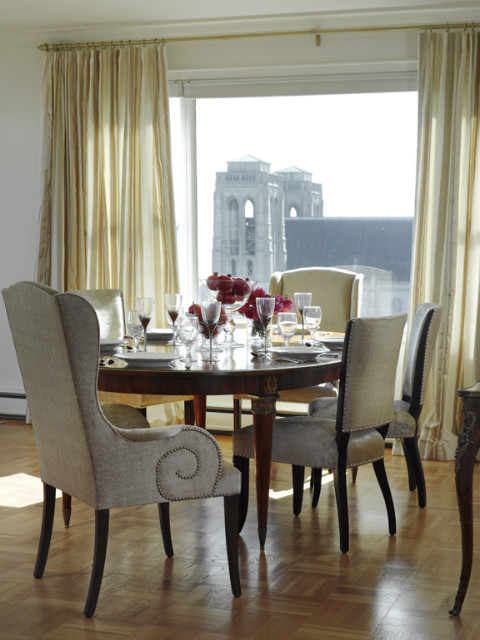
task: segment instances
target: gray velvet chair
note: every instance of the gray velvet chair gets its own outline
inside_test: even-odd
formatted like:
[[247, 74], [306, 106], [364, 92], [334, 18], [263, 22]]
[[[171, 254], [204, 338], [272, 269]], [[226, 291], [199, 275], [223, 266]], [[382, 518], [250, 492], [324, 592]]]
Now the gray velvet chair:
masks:
[[[273, 432], [272, 460], [292, 465], [294, 514], [298, 515], [301, 510], [304, 485], [304, 467], [309, 466], [318, 474], [324, 468], [333, 469], [340, 535], [340, 550], [347, 553], [349, 545], [349, 531], [346, 474], [346, 468], [372, 463], [386, 504], [390, 535], [396, 532], [395, 513], [384, 465], [384, 439], [393, 414], [395, 380], [400, 346], [406, 319], [406, 315], [378, 318], [359, 318], [350, 320], [347, 324], [342, 360], [337, 409], [335, 419], [307, 416], [295, 416], [274, 420]], [[253, 437], [253, 425], [233, 432], [234, 465], [242, 471], [242, 489], [240, 523], [241, 528], [247, 513], [249, 460], [254, 456]]]
[[[282, 272], [274, 272], [270, 278], [269, 291], [270, 295], [280, 295], [294, 300], [294, 293], [298, 291], [312, 292], [312, 305], [318, 305], [322, 307], [322, 315], [321, 330], [343, 333], [349, 319], [358, 317], [360, 313], [362, 292], [363, 275], [343, 269], [331, 267], [311, 267], [289, 270]], [[307, 404], [317, 397], [331, 397], [336, 398], [338, 392], [336, 386], [331, 383], [325, 383], [304, 388], [279, 391], [279, 402], [298, 403]], [[234, 431], [241, 427], [241, 401], [244, 396], [234, 396]]]
[[[401, 439], [407, 466], [410, 490], [418, 490], [418, 505], [422, 508], [426, 506], [426, 489], [423, 468], [418, 448], [418, 438], [419, 420], [425, 400], [425, 389], [431, 367], [442, 316], [442, 309], [439, 305], [432, 303], [422, 303], [416, 308], [412, 321], [407, 347], [405, 369], [402, 392], [402, 398], [395, 400], [393, 418], [387, 433], [387, 438]], [[309, 415], [326, 418], [332, 418], [336, 412], [336, 399], [322, 398], [311, 402], [308, 409]], [[319, 490], [317, 486], [314, 490], [314, 496]]]
[[84, 611], [87, 617], [92, 616], [96, 607], [102, 580], [106, 551], [110, 508], [157, 503], [165, 551], [168, 557], [173, 555], [169, 518], [169, 503], [173, 501], [223, 496], [228, 563], [233, 594], [240, 597], [241, 591], [238, 568], [238, 503], [241, 478], [239, 472], [223, 458], [218, 443], [206, 430], [192, 426], [176, 425], [152, 429], [140, 411], [128, 406], [114, 405], [102, 410], [97, 398], [97, 386], [99, 343], [99, 324], [95, 310], [85, 298], [69, 293], [59, 294], [42, 284], [23, 282], [4, 290], [3, 295], [31, 414], [44, 490], [43, 519], [34, 576], [40, 579], [43, 575], [50, 544], [55, 506], [55, 492], [59, 489], [93, 507], [95, 514], [94, 557], [89, 590]]

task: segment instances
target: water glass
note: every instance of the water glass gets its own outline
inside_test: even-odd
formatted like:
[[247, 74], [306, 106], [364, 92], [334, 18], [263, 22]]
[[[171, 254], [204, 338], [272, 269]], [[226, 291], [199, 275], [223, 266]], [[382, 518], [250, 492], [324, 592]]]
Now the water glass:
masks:
[[177, 320], [177, 324], [176, 328], [178, 337], [185, 346], [186, 348], [186, 356], [180, 360], [185, 363], [185, 368], [190, 368], [192, 361], [191, 349], [197, 338], [199, 333], [199, 318], [194, 314], [187, 314], [180, 316]]
[[288, 347], [291, 338], [295, 335], [297, 327], [297, 315], [293, 312], [279, 312], [277, 316], [277, 325], [286, 347]]
[[300, 343], [305, 345], [304, 330], [304, 318], [303, 313], [304, 307], [311, 305], [312, 299], [312, 294], [307, 292], [294, 292], [294, 298], [295, 306], [300, 316], [302, 324], [302, 333]]
[[311, 339], [314, 344], [316, 342], [315, 333], [320, 327], [321, 322], [322, 318], [322, 310], [320, 306], [305, 306], [303, 310], [303, 314], [305, 325], [310, 333]]
[[131, 351], [139, 351], [139, 341], [143, 334], [143, 327], [136, 311], [137, 310], [129, 309], [126, 312], [126, 318], [127, 328], [128, 334], [132, 337], [134, 341], [134, 345]]

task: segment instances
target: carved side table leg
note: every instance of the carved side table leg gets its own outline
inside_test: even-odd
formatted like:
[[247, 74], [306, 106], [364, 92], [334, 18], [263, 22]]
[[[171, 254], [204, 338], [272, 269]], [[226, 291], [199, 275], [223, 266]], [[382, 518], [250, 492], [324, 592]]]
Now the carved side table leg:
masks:
[[451, 615], [456, 615], [460, 613], [467, 590], [471, 574], [473, 551], [473, 476], [475, 460], [480, 446], [480, 385], [478, 382], [473, 388], [459, 391], [459, 395], [463, 398], [464, 423], [462, 432], [459, 437], [455, 457], [455, 477], [462, 538], [462, 564], [459, 585], [453, 608], [449, 611]]

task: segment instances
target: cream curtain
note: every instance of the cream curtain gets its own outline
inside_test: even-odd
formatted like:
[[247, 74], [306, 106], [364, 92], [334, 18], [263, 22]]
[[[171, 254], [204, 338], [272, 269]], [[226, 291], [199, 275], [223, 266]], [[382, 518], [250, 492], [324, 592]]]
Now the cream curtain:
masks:
[[41, 213], [37, 279], [61, 290], [117, 287], [123, 290], [127, 306], [131, 306], [136, 295], [155, 296], [158, 323], [162, 325], [165, 319], [164, 292], [178, 290], [177, 260], [172, 179], [171, 175], [169, 115], [165, 49], [163, 45], [82, 49], [47, 52], [44, 80], [45, 117], [44, 130], [44, 189]]
[[470, 385], [478, 378], [480, 371], [476, 349], [480, 334], [479, 316], [480, 311], [480, 97], [479, 33], [471, 28], [458, 32], [426, 32], [421, 34], [419, 42], [419, 133], [416, 206], [416, 224], [413, 261], [411, 308], [424, 301], [439, 302], [445, 311], [427, 391], [427, 401], [421, 416], [420, 450], [426, 459], [453, 459], [461, 424], [461, 413], [457, 390]]
[[[167, 69], [164, 45], [150, 46], [118, 46], [47, 52], [43, 84], [44, 98], [44, 187], [40, 220], [37, 280], [62, 291], [73, 289], [120, 288], [124, 293], [126, 307], [133, 307], [135, 296], [155, 296], [157, 314], [152, 319], [152, 325], [165, 326], [164, 292], [178, 291], [177, 257], [171, 164]], [[182, 422], [181, 403], [163, 405], [163, 422]]]

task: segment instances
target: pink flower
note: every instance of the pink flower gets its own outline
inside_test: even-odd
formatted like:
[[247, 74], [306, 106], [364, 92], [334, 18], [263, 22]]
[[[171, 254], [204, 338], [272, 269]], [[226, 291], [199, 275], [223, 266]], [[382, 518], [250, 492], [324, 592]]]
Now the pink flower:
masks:
[[[238, 311], [239, 313], [252, 320], [259, 320], [256, 305], [256, 299], [263, 297], [273, 297], [260, 287], [253, 289], [247, 301]], [[293, 310], [294, 306], [292, 301], [290, 299], [279, 296], [275, 296], [275, 300], [274, 317], [276, 317], [279, 312]]]

